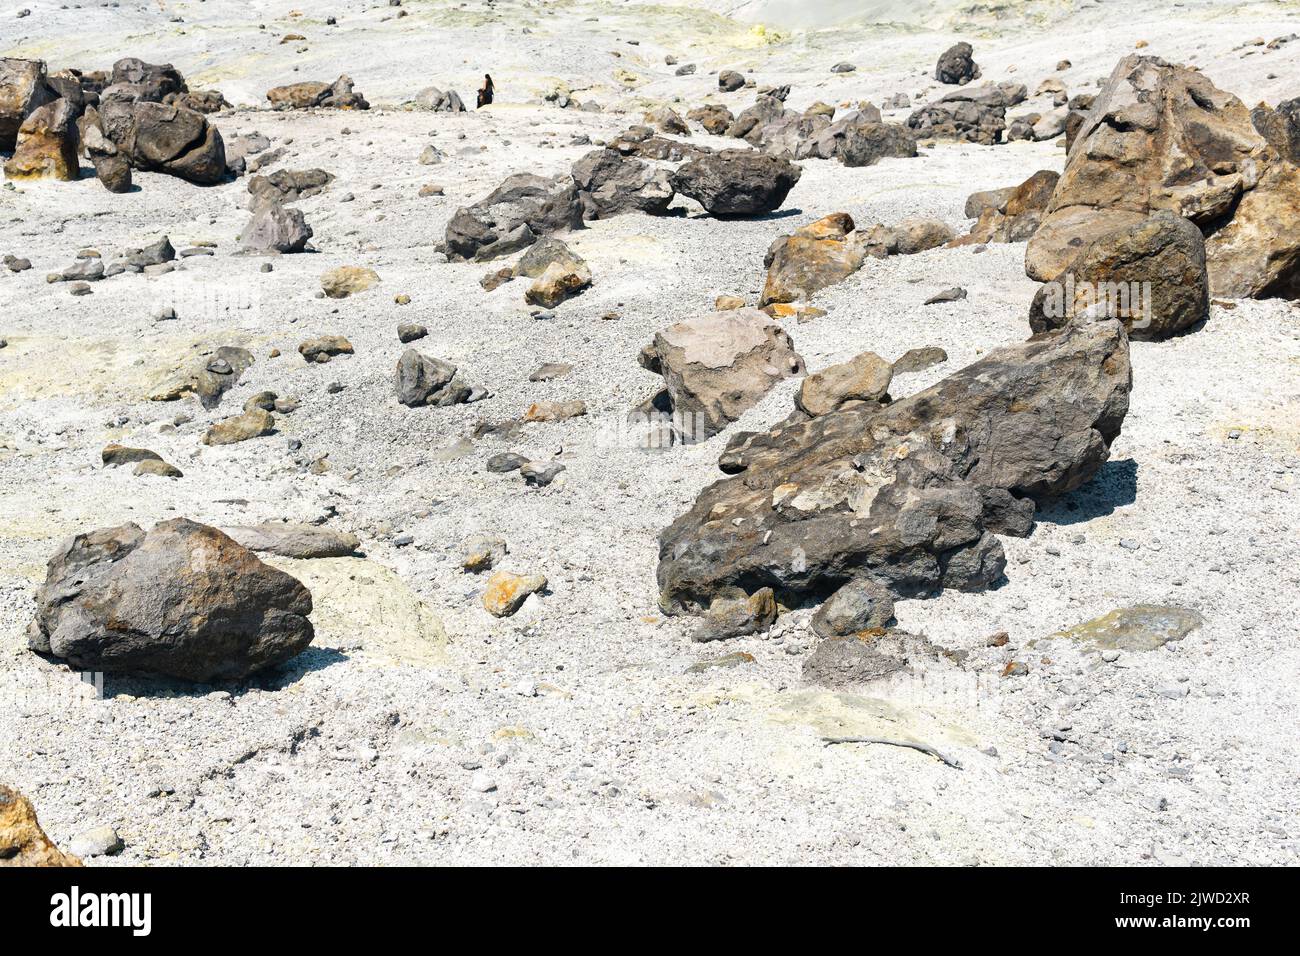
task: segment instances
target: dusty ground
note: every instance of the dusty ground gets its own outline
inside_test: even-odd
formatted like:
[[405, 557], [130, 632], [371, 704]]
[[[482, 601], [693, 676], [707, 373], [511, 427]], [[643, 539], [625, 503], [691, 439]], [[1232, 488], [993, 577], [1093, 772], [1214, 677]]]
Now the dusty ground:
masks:
[[[0, 277], [0, 775], [27, 793], [56, 842], [109, 823], [127, 848], [97, 863], [1297, 863], [1300, 466], [1300, 310], [1279, 301], [1216, 307], [1204, 328], [1166, 344], [1135, 343], [1133, 406], [1101, 476], [1047, 513], [1029, 540], [1006, 540], [1009, 580], [994, 592], [899, 603], [899, 624], [969, 656], [860, 695], [803, 688], [799, 671], [812, 642], [805, 611], [786, 617], [767, 638], [695, 645], [689, 621], [662, 617], [655, 602], [656, 535], [711, 480], [727, 433], [699, 447], [655, 453], [629, 448], [617, 425], [656, 382], [635, 360], [658, 327], [703, 312], [721, 292], [756, 297], [770, 240], [825, 213], [844, 209], [862, 225], [933, 214], [962, 229], [964, 197], [1062, 164], [1053, 144], [948, 145], [861, 170], [814, 160], [778, 215], [728, 224], [697, 216], [614, 218], [572, 236], [596, 283], [546, 321], [531, 319], [518, 282], [484, 293], [477, 280], [494, 265], [445, 263], [433, 248], [450, 214], [515, 171], [561, 172], [589, 148], [567, 145], [575, 134], [608, 139], [656, 102], [749, 104], [753, 91], [719, 96], [710, 69], [752, 69], [759, 83], [792, 83], [791, 106], [927, 92], [934, 58], [957, 37], [972, 39], [986, 79], [1039, 83], [1066, 56], [1070, 91], [1087, 91], [1139, 37], [1166, 58], [1193, 62], [1248, 103], [1294, 97], [1300, 42], [1268, 54], [1243, 43], [1297, 31], [1295, 4], [1129, 6], [1120, 26], [1107, 2], [1062, 19], [1031, 3], [1026, 25], [983, 18], [958, 31], [943, 6], [904, 27], [802, 31], [693, 8], [620, 4], [419, 3], [338, 9], [339, 25], [290, 15], [291, 3], [123, 4], [72, 11], [29, 0], [30, 18], [1, 12], [0, 53], [101, 69], [123, 54], [175, 63], [196, 86], [215, 85], [240, 107], [215, 118], [224, 135], [259, 130], [289, 150], [283, 168], [324, 167], [338, 177], [325, 193], [302, 202], [319, 253], [263, 260], [232, 255], [247, 215], [244, 180], [208, 189], [138, 173], [139, 191], [115, 197], [92, 179], [0, 189], [0, 250], [32, 259], [32, 271]], [[320, 517], [361, 537], [366, 558], [280, 563], [313, 588], [318, 639], [288, 670], [230, 689], [108, 679], [104, 701], [83, 700], [76, 675], [25, 650], [34, 589], [58, 540], [82, 529], [182, 515], [217, 525]], [[895, 383], [902, 396], [1028, 332], [1022, 244], [876, 261], [816, 302], [830, 314], [788, 330], [812, 370], [871, 349], [891, 360], [912, 346], [943, 346], [950, 363]], [[1165, 649], [1106, 662], [1048, 634], [1140, 601], [1198, 609], [1205, 626]], [[391, 397], [399, 321], [428, 325], [420, 350], [456, 362], [492, 399], [449, 409], [406, 410]], [[213, 241], [217, 252], [168, 277], [115, 276], [81, 298], [43, 279], [87, 247], [110, 254], [166, 233], [177, 247]], [[474, 531], [504, 535], [508, 569], [546, 573], [551, 590], [502, 622], [480, 608], [481, 580], [458, 571], [459, 542]], [[229, 343], [250, 347], [258, 360], [218, 410], [146, 400], [153, 384], [200, 350]], [[369, 113], [272, 114], [256, 108], [269, 85], [343, 73], [376, 104]], [[304, 401], [273, 436], [222, 448], [201, 445], [205, 428], [266, 387]], [[564, 424], [529, 424], [521, 442], [467, 439], [476, 421], [510, 417], [540, 398], [584, 398], [591, 414]], [[456, 88], [467, 101], [485, 69], [497, 79], [500, 104], [457, 117], [397, 109], [425, 85]], [[562, 457], [568, 472], [544, 491], [483, 470], [488, 456], [508, 449]], [[110, 440], [151, 447], [186, 472], [177, 482], [99, 467], [99, 450]], [[382, 284], [348, 300], [316, 299], [320, 273], [341, 263], [374, 267]], [[847, 733], [920, 739], [959, 759], [962, 770], [895, 746], [822, 746], [821, 735]], [[345, 333], [357, 354], [308, 367], [295, 346], [316, 333]], [[785, 416], [797, 383], [785, 383], [732, 428], [767, 426]], [[536, 101], [561, 82], [605, 112], [562, 110]], [[543, 360], [574, 363], [571, 375], [540, 385], [527, 376]], [[954, 284], [970, 291], [963, 302], [922, 308], [925, 297]], [[753, 662], [688, 674], [688, 666], [741, 651]], [[779, 4], [716, 4], [715, 10], [777, 15]], [[662, 64], [669, 51], [701, 68], [689, 78]], [[429, 142], [448, 154], [441, 166], [416, 162]], [[1024, 678], [998, 677], [1011, 658], [1030, 665]], [[431, 181], [445, 187], [443, 199], [416, 196]], [[840, 59], [858, 63], [857, 74], [829, 74]], [[1011, 634], [1007, 648], [984, 647], [997, 630]], [[152, 320], [169, 303], [178, 321]]]

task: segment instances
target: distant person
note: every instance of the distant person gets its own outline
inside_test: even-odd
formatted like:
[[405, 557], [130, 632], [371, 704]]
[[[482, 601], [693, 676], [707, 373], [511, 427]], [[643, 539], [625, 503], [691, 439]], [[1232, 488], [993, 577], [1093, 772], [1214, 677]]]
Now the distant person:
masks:
[[494, 98], [494, 86], [492, 78], [489, 74], [485, 74], [483, 86], [477, 92], [477, 107], [481, 108], [492, 103]]

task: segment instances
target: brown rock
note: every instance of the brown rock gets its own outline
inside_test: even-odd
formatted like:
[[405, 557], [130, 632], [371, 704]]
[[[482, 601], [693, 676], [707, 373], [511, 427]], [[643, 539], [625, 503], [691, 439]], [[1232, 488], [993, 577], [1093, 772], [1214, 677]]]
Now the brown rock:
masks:
[[807, 300], [820, 290], [842, 282], [860, 268], [866, 256], [863, 239], [853, 234], [854, 222], [846, 213], [835, 213], [799, 229], [793, 235], [779, 238], [767, 253], [768, 272], [760, 304], [765, 305], [776, 302], [791, 302]]
[[16, 149], [13, 155], [4, 165], [5, 175], [11, 179], [32, 179], [47, 178], [69, 181], [79, 178], [78, 136], [73, 107], [67, 99], [61, 98], [36, 109], [30, 113], [19, 129]]
[[369, 289], [380, 281], [378, 274], [371, 268], [352, 266], [341, 266], [323, 273], [321, 277], [322, 289], [329, 298], [341, 299]]
[[79, 867], [83, 865], [80, 859], [59, 850], [43, 831], [31, 802], [19, 792], [0, 783], [0, 867]]
[[510, 616], [517, 612], [527, 598], [534, 593], [541, 591], [547, 586], [547, 578], [540, 574], [519, 575], [502, 570], [496, 572], [489, 578], [482, 597], [483, 606], [490, 613], [497, 618]]

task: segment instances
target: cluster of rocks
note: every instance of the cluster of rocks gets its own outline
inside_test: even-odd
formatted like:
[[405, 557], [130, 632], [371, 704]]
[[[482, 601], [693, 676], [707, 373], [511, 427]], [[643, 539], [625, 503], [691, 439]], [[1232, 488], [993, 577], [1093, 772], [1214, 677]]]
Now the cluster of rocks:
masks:
[[548, 178], [526, 173], [513, 174], [486, 197], [455, 212], [446, 227], [444, 250], [451, 261], [487, 261], [528, 248], [542, 237], [581, 228], [585, 221], [633, 212], [663, 214], [677, 193], [695, 199], [711, 215], [718, 218], [752, 217], [777, 210], [802, 175], [799, 167], [785, 159], [754, 150], [736, 149], [697, 153], [671, 173], [650, 166], [635, 153], [617, 147], [646, 144], [650, 139], [640, 137], [590, 152], [573, 165], [572, 174]]
[[907, 125], [919, 137], [953, 140], [988, 145], [1000, 143], [1007, 126], [1005, 110], [1027, 99], [1027, 89], [1024, 84], [1008, 81], [950, 92], [935, 102], [921, 107], [908, 116]]
[[80, 174], [78, 157], [83, 151], [95, 167], [97, 177], [113, 193], [131, 189], [133, 169], [163, 172], [200, 184], [217, 183], [228, 174], [222, 137], [204, 115], [227, 105], [219, 93], [190, 91], [179, 71], [169, 64], [149, 64], [134, 57], [115, 62], [111, 74], [68, 71], [50, 76], [42, 60], [0, 59], [0, 149], [14, 151], [5, 165], [6, 176], [15, 179], [49, 178], [74, 181]]
[[[119, 275], [131, 273], [141, 273], [154, 276], [173, 271], [177, 266], [177, 253], [167, 236], [163, 236], [144, 247], [123, 250], [120, 257], [106, 263], [103, 256], [96, 250], [82, 250], [74, 264], [65, 269], [45, 275], [48, 283], [70, 283], [73, 294], [85, 294], [91, 291], [89, 284]], [[183, 250], [190, 254], [200, 254], [199, 247]]]
[[1027, 535], [1037, 505], [1081, 486], [1105, 461], [1127, 411], [1131, 380], [1127, 335], [1119, 321], [1072, 324], [992, 353], [919, 394], [885, 405], [876, 390], [886, 377], [877, 361], [863, 360], [860, 369], [834, 373], [833, 380], [866, 384], [841, 401], [805, 404], [796, 418], [767, 432], [734, 435], [718, 464], [732, 476], [703, 490], [693, 508], [662, 532], [658, 575], [661, 606], [671, 614], [706, 612], [713, 603], [771, 587], [783, 607], [821, 600], [860, 576], [870, 578], [898, 597], [947, 588], [979, 591], [1000, 579], [1006, 563], [997, 534]]
[[964, 211], [966, 218], [978, 220], [968, 234], [953, 241], [952, 245], [968, 245], [994, 242], [1005, 243], [1026, 241], [1036, 232], [1059, 179], [1059, 174], [1049, 170], [1039, 170], [1018, 185], [973, 193], [966, 200]]
[[868, 257], [881, 258], [896, 254], [911, 255], [942, 246], [953, 241], [953, 230], [942, 221], [921, 217], [908, 218], [893, 226], [878, 224], [864, 230], [858, 230], [849, 214], [840, 212], [831, 214], [776, 239], [768, 249], [764, 263], [767, 273], [760, 304], [766, 306], [783, 303], [805, 302], [821, 290], [842, 282], [857, 271]]
[[[1190, 221], [1203, 236], [1210, 292], [1225, 297], [1300, 296], [1300, 171], [1290, 146], [1295, 136], [1297, 111], [1294, 102], [1275, 111], [1262, 106], [1253, 111], [1198, 72], [1151, 56], [1129, 55], [1116, 66], [1076, 134], [1064, 171], [1026, 252], [1026, 273], [1045, 283], [1058, 278], [1082, 258], [1100, 259], [1092, 244], [1120, 230], [1137, 228], [1154, 214], [1164, 212]], [[1174, 235], [1162, 227], [1142, 234], [1160, 244]]]
[[253, 175], [247, 183], [253, 215], [238, 239], [242, 251], [254, 254], [282, 254], [302, 252], [310, 249], [308, 242], [314, 234], [302, 211], [289, 205], [301, 199], [316, 195], [323, 191], [333, 179], [333, 175], [319, 167], [305, 170], [281, 169], [267, 175]]

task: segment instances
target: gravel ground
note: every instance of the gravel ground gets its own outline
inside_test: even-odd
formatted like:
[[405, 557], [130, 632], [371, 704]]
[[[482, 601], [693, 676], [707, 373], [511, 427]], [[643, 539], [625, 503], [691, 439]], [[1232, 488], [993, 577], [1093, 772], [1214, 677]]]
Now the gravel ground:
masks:
[[[965, 230], [964, 197], [1063, 163], [1053, 144], [943, 145], [861, 170], [812, 160], [779, 214], [721, 224], [680, 199], [680, 216], [619, 216], [570, 237], [595, 274], [594, 287], [544, 320], [531, 318], [518, 281], [484, 293], [477, 280], [499, 264], [447, 264], [434, 248], [450, 215], [515, 171], [560, 173], [587, 150], [571, 137], [612, 138], [653, 101], [703, 102], [718, 66], [755, 67], [758, 82], [792, 82], [791, 106], [932, 88], [920, 75], [956, 33], [851, 29], [773, 39], [705, 10], [497, 5], [407, 4], [400, 21], [386, 5], [341, 18], [337, 29], [288, 17], [289, 3], [256, 4], [263, 32], [228, 3], [181, 4], [182, 26], [142, 3], [74, 12], [40, 4], [3, 52], [95, 68], [126, 54], [169, 60], [243, 105], [276, 83], [348, 73], [377, 107], [366, 113], [272, 114], [245, 105], [215, 118], [224, 135], [259, 130], [289, 152], [281, 168], [323, 167], [337, 176], [326, 192], [301, 202], [319, 252], [267, 260], [232, 255], [247, 215], [245, 181], [205, 189], [144, 172], [134, 193], [110, 195], [94, 179], [0, 190], [0, 251], [31, 258], [32, 270], [0, 278], [0, 778], [29, 794], [57, 843], [104, 824], [120, 832], [126, 850], [94, 864], [446, 863], [1295, 864], [1297, 857], [1300, 476], [1300, 310], [1282, 301], [1216, 305], [1203, 329], [1166, 343], [1134, 343], [1132, 409], [1099, 477], [1046, 512], [1030, 539], [1006, 539], [1008, 581], [994, 591], [899, 603], [899, 625], [958, 653], [858, 695], [803, 687], [799, 671], [812, 645], [806, 611], [786, 615], [766, 637], [694, 645], [691, 620], [664, 618], [655, 601], [656, 536], [718, 474], [715, 459], [734, 429], [767, 427], [787, 414], [798, 382], [785, 382], [721, 436], [699, 446], [655, 453], [630, 447], [619, 423], [656, 385], [635, 357], [659, 327], [705, 312], [719, 293], [757, 298], [765, 249], [776, 236], [835, 210], [865, 225], [928, 214]], [[318, 640], [286, 669], [231, 688], [108, 679], [103, 700], [86, 700], [75, 675], [25, 650], [34, 590], [58, 541], [82, 529], [183, 516], [222, 527], [278, 518], [325, 521], [361, 536], [365, 558], [276, 562], [312, 586]], [[812, 371], [870, 349], [889, 359], [918, 346], [943, 346], [950, 362], [894, 382], [898, 398], [1028, 333], [1022, 244], [876, 260], [816, 301], [829, 314], [787, 329]], [[1299, 43], [1264, 56], [1241, 45], [1295, 26], [1192, 4], [1178, 23], [1148, 3], [1122, 31], [1083, 11], [1072, 29], [974, 36], [986, 80], [1014, 75], [1033, 89], [1068, 54], [1070, 90], [1086, 89], [1142, 36], [1161, 54], [1193, 61], [1248, 103], [1291, 96]], [[1195, 608], [1206, 622], [1180, 642], [1108, 661], [1048, 634], [1136, 602]], [[429, 326], [419, 350], [454, 362], [493, 397], [475, 405], [409, 410], [391, 396], [400, 321]], [[217, 244], [168, 277], [116, 276], [79, 298], [43, 278], [89, 247], [111, 254], [167, 233], [176, 247]], [[458, 570], [462, 539], [478, 532], [507, 538], [506, 569], [547, 574], [550, 589], [502, 621], [481, 609], [482, 580]], [[206, 348], [245, 345], [258, 359], [218, 409], [146, 400], [154, 384]], [[262, 388], [303, 400], [272, 436], [226, 447], [202, 446], [202, 433]], [[430, 82], [471, 95], [486, 63], [503, 100], [489, 112], [453, 115], [404, 112], [395, 105]], [[584, 398], [590, 414], [563, 423], [526, 425], [516, 441], [468, 438], [476, 422], [514, 417], [535, 400]], [[563, 461], [568, 470], [545, 490], [484, 470], [488, 456], [509, 450]], [[186, 473], [177, 481], [99, 467], [108, 441], [151, 447]], [[342, 263], [375, 268], [382, 283], [346, 300], [316, 299], [320, 273]], [[826, 734], [911, 736], [959, 760], [959, 770], [908, 748], [822, 745]], [[357, 354], [307, 366], [296, 345], [323, 332], [347, 335]], [[592, 114], [529, 102], [559, 80], [606, 109]], [[467, 62], [429, 65], [410, 40], [437, 35]], [[527, 374], [547, 360], [575, 365], [564, 378], [531, 384]], [[663, 53], [699, 58], [700, 74], [676, 79]], [[687, 667], [741, 651], [754, 660], [693, 673]], [[926, 297], [958, 284], [966, 300], [924, 307]], [[622, 65], [645, 76], [629, 91], [611, 73]], [[440, 166], [416, 162], [429, 142], [447, 154]], [[858, 74], [828, 74], [841, 58], [862, 64]], [[1028, 665], [1025, 677], [999, 677], [1011, 659]], [[416, 196], [427, 182], [444, 186], [443, 198]], [[174, 305], [176, 321], [153, 321], [160, 305]], [[305, 54], [279, 36], [306, 33]], [[715, 98], [743, 107], [751, 92]]]

